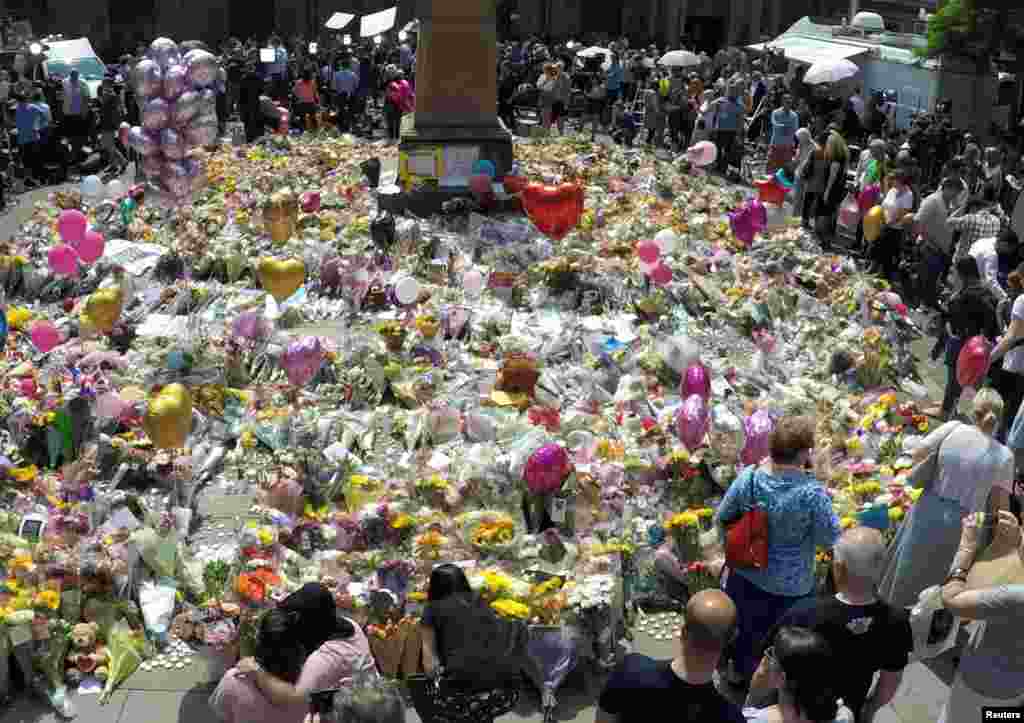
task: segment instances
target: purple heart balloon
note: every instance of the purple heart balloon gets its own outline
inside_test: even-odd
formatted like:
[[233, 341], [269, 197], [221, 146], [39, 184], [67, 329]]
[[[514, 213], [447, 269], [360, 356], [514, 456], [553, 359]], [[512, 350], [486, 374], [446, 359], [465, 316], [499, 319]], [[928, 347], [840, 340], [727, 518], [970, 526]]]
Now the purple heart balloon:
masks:
[[748, 207], [741, 207], [740, 209], [729, 213], [730, 225], [735, 237], [744, 243], [749, 244], [753, 242], [755, 234], [751, 212]]
[[183, 94], [188, 87], [187, 72], [186, 68], [181, 65], [171, 65], [164, 73], [162, 92], [164, 98], [169, 101], [173, 101]]
[[215, 56], [205, 50], [192, 50], [186, 56], [186, 61], [188, 68], [188, 79], [194, 88], [205, 88], [213, 85], [217, 80], [220, 67]]
[[181, 94], [177, 99], [172, 108], [172, 120], [175, 125], [182, 126], [186, 125], [198, 115], [200, 110], [200, 95], [194, 91], [188, 91]]
[[692, 395], [699, 395], [706, 401], [710, 398], [711, 388], [710, 374], [706, 367], [698, 361], [690, 365], [687, 369], [682, 381], [680, 395], [684, 400]]
[[162, 88], [163, 75], [160, 67], [154, 60], [146, 58], [142, 60], [134, 67], [132, 80], [137, 96], [141, 99], [148, 99], [159, 95]]
[[128, 135], [128, 143], [131, 148], [143, 156], [151, 156], [159, 151], [159, 144], [158, 139], [139, 126], [135, 126], [130, 129]]
[[160, 140], [160, 150], [168, 159], [177, 160], [183, 159], [186, 153], [185, 139], [173, 128], [165, 128], [161, 131]]
[[319, 369], [325, 357], [324, 351], [318, 338], [314, 337], [307, 337], [290, 343], [281, 358], [281, 363], [291, 384], [295, 386], [303, 386], [311, 380]]
[[179, 199], [188, 196], [191, 190], [191, 184], [186, 167], [181, 161], [167, 161], [164, 165], [160, 178], [162, 185], [167, 192]]
[[154, 131], [160, 130], [167, 126], [170, 120], [170, 106], [163, 98], [153, 98], [146, 103], [143, 109], [142, 118], [142, 126], [145, 130]]
[[558, 444], [549, 443], [534, 452], [528, 459], [524, 469], [524, 478], [531, 493], [536, 494], [546, 494], [554, 492], [560, 489], [564, 481], [572, 470], [567, 451]]
[[232, 323], [232, 333], [237, 337], [249, 341], [258, 341], [269, 337], [272, 330], [272, 328], [268, 320], [260, 313], [252, 311], [248, 311], [240, 314]]
[[181, 62], [181, 55], [178, 45], [171, 39], [165, 37], [161, 37], [154, 40], [150, 45], [148, 52], [149, 58], [156, 62], [163, 70]]
[[693, 394], [686, 398], [676, 418], [677, 435], [688, 450], [696, 450], [702, 445], [709, 428], [710, 420], [709, 410], [705, 401], [699, 394]]
[[770, 455], [770, 438], [775, 424], [768, 412], [764, 410], [758, 410], [744, 419], [745, 443], [740, 456], [742, 464], [747, 465], [758, 464]]

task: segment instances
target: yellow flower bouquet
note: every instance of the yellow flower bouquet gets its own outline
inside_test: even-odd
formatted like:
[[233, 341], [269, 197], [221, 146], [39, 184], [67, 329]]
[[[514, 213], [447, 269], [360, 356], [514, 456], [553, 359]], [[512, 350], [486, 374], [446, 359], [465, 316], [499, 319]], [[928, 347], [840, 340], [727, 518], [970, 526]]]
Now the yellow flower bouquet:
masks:
[[510, 516], [502, 512], [485, 510], [466, 513], [459, 516], [456, 520], [464, 542], [482, 554], [500, 557], [512, 555], [518, 548], [520, 535], [515, 522]]
[[696, 510], [688, 510], [672, 515], [665, 523], [665, 531], [672, 536], [675, 546], [675, 551], [680, 561], [691, 562], [700, 559], [700, 550], [699, 537], [701, 529], [701, 518]]

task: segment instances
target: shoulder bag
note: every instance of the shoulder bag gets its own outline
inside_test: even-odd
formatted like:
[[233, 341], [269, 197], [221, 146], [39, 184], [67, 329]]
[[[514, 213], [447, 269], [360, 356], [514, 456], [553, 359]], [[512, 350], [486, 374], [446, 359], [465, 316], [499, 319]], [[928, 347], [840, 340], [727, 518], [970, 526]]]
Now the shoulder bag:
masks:
[[747, 568], [762, 569], [768, 564], [768, 519], [766, 510], [757, 506], [754, 494], [754, 479], [757, 471], [752, 469], [748, 487], [750, 508], [742, 514], [740, 518], [728, 526], [726, 532], [726, 564], [732, 569], [743, 569]]
[[913, 488], [927, 490], [932, 484], [937, 474], [938, 462], [939, 454], [944, 443], [948, 437], [959, 427], [954, 427], [949, 433], [927, 457], [916, 465], [913, 468], [907, 477], [907, 481]]

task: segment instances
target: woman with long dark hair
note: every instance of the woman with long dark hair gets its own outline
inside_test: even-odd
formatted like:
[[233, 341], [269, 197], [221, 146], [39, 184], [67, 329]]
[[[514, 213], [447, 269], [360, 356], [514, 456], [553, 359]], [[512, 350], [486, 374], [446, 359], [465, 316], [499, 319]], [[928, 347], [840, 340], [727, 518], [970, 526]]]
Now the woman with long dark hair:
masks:
[[825, 638], [817, 632], [804, 628], [785, 626], [778, 630], [764, 656], [761, 667], [771, 677], [779, 695], [779, 704], [758, 711], [754, 718], [747, 719], [753, 723], [853, 723], [848, 710], [840, 708], [835, 680], [837, 673], [832, 650]]
[[338, 614], [333, 595], [321, 584], [309, 583], [287, 598], [275, 609], [267, 612], [261, 622], [261, 630], [267, 627], [282, 631], [282, 637], [301, 647], [307, 656], [301, 666], [301, 672], [294, 681], [278, 675], [267, 667], [259, 656], [241, 660], [236, 669], [248, 677], [258, 691], [271, 705], [284, 710], [299, 712], [298, 723], [306, 712], [308, 695], [314, 691], [338, 688], [349, 684], [358, 676], [376, 673], [375, 662], [366, 637], [356, 624]]
[[515, 625], [498, 619], [496, 613], [473, 592], [463, 570], [454, 564], [443, 564], [433, 570], [429, 582], [427, 606], [420, 625], [423, 641], [423, 666], [427, 674], [441, 678], [438, 686], [428, 685], [413, 698], [422, 719], [429, 723], [432, 717], [452, 723], [492, 723], [495, 718], [510, 711], [518, 701], [520, 692], [514, 685], [520, 676], [525, 652], [525, 634], [519, 639]]

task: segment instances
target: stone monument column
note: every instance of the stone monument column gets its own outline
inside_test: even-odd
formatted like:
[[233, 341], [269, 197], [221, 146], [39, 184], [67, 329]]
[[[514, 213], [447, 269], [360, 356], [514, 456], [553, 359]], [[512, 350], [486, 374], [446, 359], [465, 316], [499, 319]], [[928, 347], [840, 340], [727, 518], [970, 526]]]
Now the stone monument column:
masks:
[[[415, 76], [416, 111], [403, 119], [400, 152], [409, 154], [429, 148], [441, 154], [450, 156], [470, 154], [494, 163], [499, 179], [512, 169], [512, 138], [497, 119], [497, 37], [496, 22], [497, 0], [416, 0], [416, 15], [420, 22]], [[438, 179], [440, 191], [458, 189], [449, 181]]]

